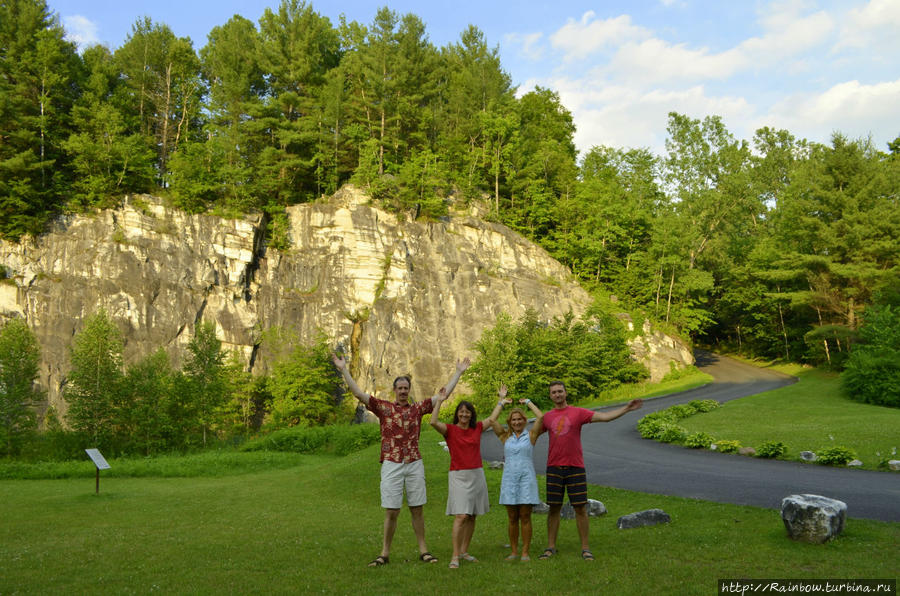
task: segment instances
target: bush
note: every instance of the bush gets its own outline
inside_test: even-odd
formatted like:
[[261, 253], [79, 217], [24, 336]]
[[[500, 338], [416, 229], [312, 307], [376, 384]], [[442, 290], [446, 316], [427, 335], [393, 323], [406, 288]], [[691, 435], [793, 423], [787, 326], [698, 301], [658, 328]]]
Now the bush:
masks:
[[900, 407], [900, 306], [886, 304], [870, 307], [865, 314], [864, 322], [860, 330], [860, 343], [855, 346], [847, 362], [846, 369], [841, 378], [844, 393], [848, 398], [865, 403], [895, 407]]
[[768, 458], [775, 458], [783, 456], [788, 451], [784, 443], [779, 441], [767, 441], [762, 443], [757, 450], [757, 457]]
[[663, 427], [659, 436], [658, 440], [665, 443], [675, 443], [683, 441], [687, 434], [686, 429], [673, 423], [663, 423]]
[[678, 419], [685, 418], [694, 415], [699, 411], [696, 408], [689, 404], [683, 404], [670, 407], [666, 409]]
[[686, 437], [683, 444], [687, 447], [697, 449], [708, 449], [714, 440], [712, 436], [707, 433], [701, 431], [692, 434]]
[[724, 440], [716, 442], [716, 446], [717, 450], [723, 453], [731, 453], [736, 452], [740, 449], [741, 445], [739, 441], [735, 440]]
[[666, 424], [673, 424], [677, 421], [673, 415], [665, 410], [654, 412], [643, 417], [637, 424], [637, 429], [643, 438], [648, 439], [658, 439], [665, 428]]
[[715, 400], [711, 399], [704, 400], [695, 400], [691, 401], [688, 405], [692, 406], [698, 413], [703, 413], [711, 411], [719, 407], [720, 403]]
[[826, 465], [845, 465], [856, 458], [856, 454], [853, 450], [843, 446], [836, 446], [824, 449], [817, 452], [817, 462]]

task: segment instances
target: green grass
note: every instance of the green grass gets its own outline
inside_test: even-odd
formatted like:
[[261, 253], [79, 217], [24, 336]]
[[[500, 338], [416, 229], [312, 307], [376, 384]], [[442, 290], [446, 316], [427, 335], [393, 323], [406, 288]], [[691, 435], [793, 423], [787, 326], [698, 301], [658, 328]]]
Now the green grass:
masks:
[[704, 431], [721, 440], [738, 440], [742, 446], [756, 447], [768, 440], [782, 441], [788, 449], [785, 459], [798, 459], [801, 451], [818, 451], [827, 447], [843, 446], [854, 450], [866, 469], [877, 469], [881, 459], [899, 459], [900, 445], [900, 409], [858, 403], [845, 398], [840, 394], [838, 374], [794, 366], [778, 368], [799, 377], [798, 383], [772, 391], [724, 403], [721, 407], [710, 412], [681, 419], [678, 423], [690, 432]]
[[714, 382], [712, 376], [699, 370], [695, 367], [690, 367], [671, 378], [667, 378], [657, 383], [645, 382], [625, 385], [600, 393], [596, 398], [577, 402], [579, 407], [593, 407], [628, 401], [640, 398], [651, 398], [685, 391]]
[[[451, 521], [444, 513], [449, 455], [437, 445], [438, 435], [426, 428], [421, 439], [430, 499], [425, 511], [429, 548], [442, 560], [434, 566], [418, 562], [408, 512], [402, 512], [389, 565], [376, 570], [364, 567], [379, 551], [383, 513], [378, 504], [378, 446], [345, 457], [294, 454], [296, 464], [285, 468], [255, 459], [256, 453], [234, 454], [259, 467], [257, 472], [185, 478], [116, 478], [104, 471], [99, 495], [95, 495], [93, 478], [0, 481], [3, 521], [0, 525], [0, 594], [113, 593], [267, 593], [390, 594], [453, 593], [714, 594], [717, 578], [864, 578], [895, 577], [900, 524], [851, 519], [839, 539], [820, 546], [789, 541], [777, 511], [591, 487], [588, 495], [603, 501], [611, 513], [590, 523], [596, 563], [581, 562], [574, 522], [562, 520], [558, 557], [548, 561], [505, 563], [506, 516], [499, 504], [479, 519], [471, 550], [482, 562], [448, 570]], [[615, 521], [621, 515], [657, 506], [672, 515], [672, 524], [626, 531], [616, 530]], [[545, 518], [536, 515], [534, 556], [546, 542]], [[492, 503], [499, 494], [500, 471], [487, 471]]]

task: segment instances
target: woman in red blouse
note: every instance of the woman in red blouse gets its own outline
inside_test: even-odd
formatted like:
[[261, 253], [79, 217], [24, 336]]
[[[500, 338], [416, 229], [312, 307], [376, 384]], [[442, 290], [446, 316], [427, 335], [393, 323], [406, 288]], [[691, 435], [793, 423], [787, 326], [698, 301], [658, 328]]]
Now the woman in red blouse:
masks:
[[502, 402], [499, 402], [487, 420], [478, 423], [473, 403], [462, 401], [457, 405], [452, 424], [445, 424], [438, 419], [439, 410], [445, 396], [443, 391], [437, 397], [430, 424], [446, 438], [451, 458], [450, 469], [448, 476], [448, 498], [446, 514], [455, 516], [452, 532], [453, 553], [449, 567], [458, 569], [460, 559], [473, 562], [478, 560], [467, 552], [474, 532], [476, 517], [489, 511], [489, 500], [480, 449], [481, 436], [484, 428], [490, 427], [497, 418], [502, 408]]

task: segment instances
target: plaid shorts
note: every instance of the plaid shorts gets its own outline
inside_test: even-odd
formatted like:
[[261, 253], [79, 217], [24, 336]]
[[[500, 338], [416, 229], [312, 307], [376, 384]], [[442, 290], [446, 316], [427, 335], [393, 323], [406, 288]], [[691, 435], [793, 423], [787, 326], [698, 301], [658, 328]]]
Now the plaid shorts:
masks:
[[548, 505], [563, 505], [564, 493], [568, 492], [569, 501], [572, 507], [587, 504], [587, 495], [586, 474], [584, 468], [568, 466], [548, 466], [546, 472], [546, 497]]

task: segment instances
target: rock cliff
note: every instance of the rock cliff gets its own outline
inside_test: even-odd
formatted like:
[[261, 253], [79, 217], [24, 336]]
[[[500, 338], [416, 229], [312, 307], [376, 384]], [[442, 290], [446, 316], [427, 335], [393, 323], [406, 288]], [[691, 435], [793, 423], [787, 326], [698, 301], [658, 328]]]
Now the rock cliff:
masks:
[[[102, 306], [119, 324], [126, 339], [126, 363], [164, 345], [176, 361], [200, 320], [214, 321], [225, 348], [241, 351], [251, 369], [265, 372], [267, 360], [256, 348], [262, 330], [274, 326], [295, 330], [308, 339], [318, 332], [352, 349], [357, 379], [366, 391], [385, 392], [396, 375], [412, 374], [414, 396], [428, 396], [451, 374], [456, 358], [472, 352], [471, 346], [502, 311], [517, 317], [530, 307], [548, 319], [571, 310], [579, 315], [590, 301], [566, 269], [543, 250], [507, 228], [461, 214], [437, 223], [410, 221], [368, 205], [364, 194], [348, 186], [325, 202], [292, 206], [288, 210], [290, 249], [282, 252], [265, 246], [265, 222], [257, 215], [234, 220], [208, 215], [189, 215], [166, 207], [161, 200], [148, 196], [127, 197], [119, 209], [61, 218], [47, 234], [18, 243], [0, 242], [0, 259], [8, 276], [0, 286], [0, 317], [25, 317], [43, 347], [41, 382], [48, 390], [49, 402], [64, 412], [61, 394], [69, 364], [69, 346], [83, 319]], [[683, 363], [693, 362], [686, 347], [676, 356]], [[678, 341], [665, 337], [662, 343], [674, 346]], [[668, 372], [668, 362], [655, 375]]]

